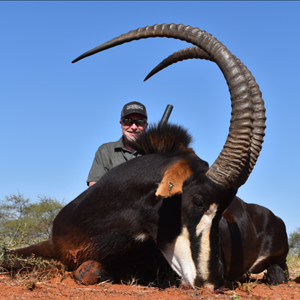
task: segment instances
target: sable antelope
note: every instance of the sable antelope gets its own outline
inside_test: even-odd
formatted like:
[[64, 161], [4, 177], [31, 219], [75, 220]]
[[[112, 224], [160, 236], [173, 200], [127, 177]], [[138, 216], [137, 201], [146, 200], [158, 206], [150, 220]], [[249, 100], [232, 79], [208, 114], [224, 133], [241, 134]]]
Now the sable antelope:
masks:
[[[285, 225], [283, 221], [266, 208], [255, 204], [247, 204], [236, 196], [227, 209], [226, 209], [220, 222], [220, 236], [225, 275], [226, 278], [231, 281], [236, 280], [244, 274], [249, 273], [259, 273], [267, 269], [267, 279], [270, 284], [276, 284], [288, 281], [288, 269], [286, 263], [286, 257], [289, 250], [288, 241]], [[191, 47], [175, 52], [160, 63], [146, 76], [145, 81], [160, 71], [177, 62], [189, 59], [204, 59], [214, 62], [213, 58], [201, 49], [197, 47]], [[260, 112], [259, 104], [261, 100], [261, 94], [259, 87], [251, 73], [241, 61], [236, 58], [244, 72], [248, 80], [252, 93], [255, 110], [254, 117], [256, 122], [256, 114]]]
[[[140, 135], [136, 142], [140, 150], [144, 155], [112, 169], [99, 181], [62, 209], [54, 221], [53, 225], [52, 238], [48, 241], [14, 251], [26, 257], [32, 253], [38, 256], [58, 259], [70, 268], [74, 268], [88, 261], [96, 262], [97, 276], [104, 278], [115, 278], [123, 270], [129, 272], [130, 267], [139, 266], [159, 249], [173, 269], [181, 276], [183, 282], [192, 286], [202, 286], [216, 288], [224, 284], [223, 258], [220, 243], [220, 222], [222, 215], [233, 199], [239, 187], [246, 182], [258, 158], [263, 140], [265, 125], [265, 111], [263, 99], [254, 100], [255, 96], [249, 86], [247, 76], [237, 60], [218, 40], [200, 29], [182, 25], [165, 24], [145, 27], [122, 35], [79, 56], [74, 62], [93, 54], [130, 41], [150, 37], [170, 37], [184, 40], [193, 44], [205, 51], [218, 64], [228, 84], [232, 103], [232, 114], [228, 137], [220, 154], [210, 168], [206, 162], [199, 158], [189, 146], [191, 139], [190, 135], [180, 126], [167, 124], [152, 127], [144, 134]], [[121, 174], [130, 174], [130, 178]]]

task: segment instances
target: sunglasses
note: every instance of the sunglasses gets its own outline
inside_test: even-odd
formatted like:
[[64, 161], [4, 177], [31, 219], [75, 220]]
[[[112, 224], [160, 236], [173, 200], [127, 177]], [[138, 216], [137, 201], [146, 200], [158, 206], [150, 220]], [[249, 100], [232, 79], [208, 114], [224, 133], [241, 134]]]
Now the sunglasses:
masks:
[[148, 121], [142, 120], [135, 120], [123, 118], [121, 119], [124, 126], [132, 126], [133, 124], [133, 123], [138, 127], [143, 127], [146, 123]]

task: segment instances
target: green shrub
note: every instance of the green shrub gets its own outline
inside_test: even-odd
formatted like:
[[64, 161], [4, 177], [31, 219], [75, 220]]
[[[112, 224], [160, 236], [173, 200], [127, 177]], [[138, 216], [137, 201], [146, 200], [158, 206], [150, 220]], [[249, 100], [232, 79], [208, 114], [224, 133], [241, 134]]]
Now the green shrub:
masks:
[[5, 196], [5, 200], [0, 201], [0, 234], [4, 243], [10, 248], [16, 247], [19, 245], [27, 245], [32, 244], [38, 241], [46, 240], [50, 237], [52, 222], [64, 205], [63, 201], [58, 201], [57, 199], [39, 195], [37, 201], [33, 202], [19, 193], [16, 195]]

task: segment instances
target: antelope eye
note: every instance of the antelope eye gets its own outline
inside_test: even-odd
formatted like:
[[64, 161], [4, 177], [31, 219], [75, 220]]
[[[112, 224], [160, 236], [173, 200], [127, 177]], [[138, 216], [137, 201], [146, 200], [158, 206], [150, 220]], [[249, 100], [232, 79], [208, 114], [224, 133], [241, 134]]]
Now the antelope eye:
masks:
[[194, 195], [192, 200], [195, 205], [201, 207], [203, 207], [204, 203], [204, 202], [201, 196], [199, 195]]

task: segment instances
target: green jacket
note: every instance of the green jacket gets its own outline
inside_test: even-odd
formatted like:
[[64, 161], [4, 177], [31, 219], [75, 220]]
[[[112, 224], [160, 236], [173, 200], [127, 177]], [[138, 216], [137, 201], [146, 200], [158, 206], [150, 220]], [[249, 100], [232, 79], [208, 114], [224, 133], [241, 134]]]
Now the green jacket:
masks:
[[125, 148], [123, 141], [123, 135], [118, 141], [114, 142], [106, 143], [100, 146], [97, 151], [94, 158], [93, 163], [88, 176], [87, 183], [92, 182], [97, 182], [106, 172], [110, 170], [116, 166], [142, 155], [136, 152], [132, 153], [132, 152]]

